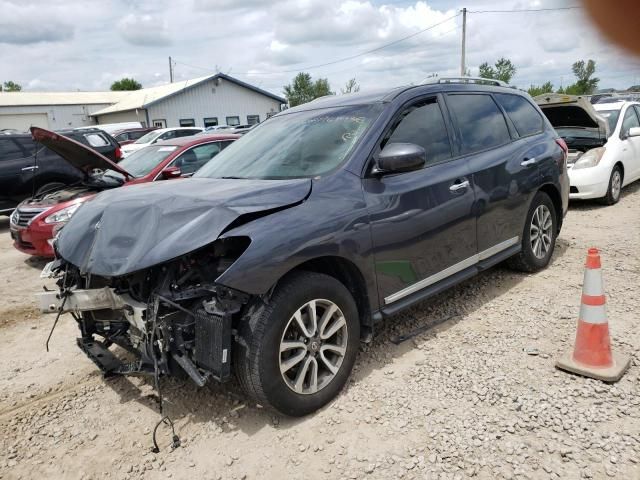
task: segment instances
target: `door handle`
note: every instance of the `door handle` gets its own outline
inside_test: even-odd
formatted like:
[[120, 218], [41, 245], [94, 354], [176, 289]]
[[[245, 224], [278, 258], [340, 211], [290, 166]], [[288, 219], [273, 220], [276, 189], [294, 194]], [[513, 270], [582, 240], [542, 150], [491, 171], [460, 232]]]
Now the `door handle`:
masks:
[[28, 167], [25, 167], [20, 170], [24, 171], [29, 171], [34, 170], [39, 168], [39, 166], [32, 166]]
[[531, 159], [527, 159], [521, 162], [521, 166], [526, 167], [533, 165], [537, 162], [536, 158], [529, 158]]
[[457, 183], [454, 184], [449, 187], [450, 192], [455, 193], [456, 193], [465, 189], [469, 187], [469, 185], [470, 185], [468, 180], [464, 180], [463, 182]]

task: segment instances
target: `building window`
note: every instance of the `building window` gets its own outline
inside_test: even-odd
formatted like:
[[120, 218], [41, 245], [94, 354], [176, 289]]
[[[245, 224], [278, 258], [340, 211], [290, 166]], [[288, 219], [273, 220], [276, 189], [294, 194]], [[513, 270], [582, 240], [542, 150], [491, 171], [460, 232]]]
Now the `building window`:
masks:
[[230, 126], [232, 126], [239, 125], [240, 123], [239, 116], [227, 116], [226, 119], [226, 124]]
[[203, 119], [204, 126], [205, 128], [210, 127], [217, 126], [218, 124], [218, 118], [216, 117], [208, 117]]
[[166, 120], [164, 119], [154, 119], [152, 122], [153, 126], [159, 128], [166, 128]]
[[260, 119], [259, 115], [247, 115], [247, 124], [252, 125], [260, 123]]
[[195, 125], [195, 120], [193, 119], [180, 119], [179, 122], [179, 126], [184, 127], [194, 127]]

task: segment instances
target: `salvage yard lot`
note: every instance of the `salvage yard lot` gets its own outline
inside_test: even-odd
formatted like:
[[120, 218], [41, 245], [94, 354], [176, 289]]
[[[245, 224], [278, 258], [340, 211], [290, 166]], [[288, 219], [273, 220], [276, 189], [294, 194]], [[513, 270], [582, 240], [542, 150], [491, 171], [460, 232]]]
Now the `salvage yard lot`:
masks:
[[[166, 380], [162, 382], [168, 413], [174, 421], [184, 445], [170, 453], [168, 432], [161, 427], [161, 453], [151, 454], [151, 431], [159, 418], [150, 382], [136, 378], [103, 379], [94, 366], [75, 346], [76, 328], [69, 316], [62, 317], [47, 354], [44, 346], [53, 318], [36, 312], [32, 294], [43, 287], [38, 274], [44, 263], [22, 255], [11, 247], [7, 219], [0, 219], [0, 339], [0, 478], [313, 478], [607, 478], [640, 479], [640, 361], [638, 357], [640, 310], [640, 185], [625, 189], [619, 204], [607, 208], [594, 203], [572, 203], [550, 268], [531, 276], [517, 273], [497, 267], [385, 323], [371, 345], [363, 346], [349, 385], [337, 400], [319, 412], [302, 419], [281, 418], [248, 403], [235, 384], [198, 389], [188, 381]], [[554, 360], [572, 345], [580, 301], [584, 256], [591, 245], [601, 249], [613, 349], [633, 356], [632, 367], [618, 384], [609, 385], [554, 370]], [[397, 346], [390, 339], [425, 326], [432, 328]]]

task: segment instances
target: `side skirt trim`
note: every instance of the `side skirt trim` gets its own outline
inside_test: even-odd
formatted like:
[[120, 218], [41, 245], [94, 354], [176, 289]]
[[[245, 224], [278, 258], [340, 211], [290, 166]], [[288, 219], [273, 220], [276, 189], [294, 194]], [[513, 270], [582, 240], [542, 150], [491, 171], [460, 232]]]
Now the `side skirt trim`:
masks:
[[519, 243], [521, 238], [517, 236], [493, 246], [445, 269], [413, 284], [399, 291], [384, 298], [385, 305], [390, 304], [429, 286], [479, 263]]

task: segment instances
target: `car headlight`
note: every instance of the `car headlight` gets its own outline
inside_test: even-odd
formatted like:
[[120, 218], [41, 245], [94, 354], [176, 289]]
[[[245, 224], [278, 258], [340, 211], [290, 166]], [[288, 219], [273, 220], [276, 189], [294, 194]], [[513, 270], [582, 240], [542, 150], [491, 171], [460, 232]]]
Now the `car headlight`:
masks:
[[48, 216], [43, 221], [48, 224], [56, 223], [67, 222], [76, 211], [81, 205], [80, 203], [76, 203], [76, 204], [69, 206], [54, 213]]
[[605, 147], [600, 147], [589, 150], [579, 157], [579, 159], [574, 163], [573, 169], [578, 169], [595, 167], [599, 163], [603, 156], [605, 152]]

